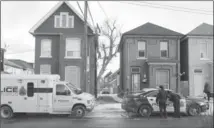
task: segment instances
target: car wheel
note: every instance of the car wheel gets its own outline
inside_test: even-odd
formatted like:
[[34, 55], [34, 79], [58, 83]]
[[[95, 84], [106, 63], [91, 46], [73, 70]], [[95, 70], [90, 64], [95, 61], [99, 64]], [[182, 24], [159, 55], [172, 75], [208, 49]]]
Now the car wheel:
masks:
[[75, 118], [83, 118], [85, 115], [85, 107], [83, 106], [78, 105], [80, 106], [75, 106], [73, 110]]
[[188, 110], [188, 114], [191, 116], [195, 116], [200, 114], [201, 113], [201, 109], [199, 105], [191, 105]]
[[1, 113], [1, 117], [5, 119], [9, 119], [13, 117], [14, 114], [13, 113], [12, 109], [8, 106], [3, 106], [3, 108], [2, 106], [0, 111]]
[[149, 117], [151, 115], [152, 111], [151, 107], [148, 105], [142, 105], [139, 109], [139, 111], [138, 111], [141, 116], [144, 117]]

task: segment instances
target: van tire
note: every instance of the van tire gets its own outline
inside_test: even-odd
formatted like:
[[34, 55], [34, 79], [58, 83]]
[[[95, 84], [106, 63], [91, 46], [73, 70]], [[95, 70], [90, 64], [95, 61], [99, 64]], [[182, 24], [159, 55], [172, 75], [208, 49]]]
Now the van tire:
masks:
[[78, 105], [73, 108], [73, 113], [76, 119], [77, 117], [79, 119], [84, 117], [85, 115], [85, 111], [86, 113], [85, 107], [81, 105]]
[[11, 107], [7, 106], [3, 106], [0, 108], [1, 118], [5, 119], [9, 119], [13, 117], [14, 116], [13, 109], [12, 111]]

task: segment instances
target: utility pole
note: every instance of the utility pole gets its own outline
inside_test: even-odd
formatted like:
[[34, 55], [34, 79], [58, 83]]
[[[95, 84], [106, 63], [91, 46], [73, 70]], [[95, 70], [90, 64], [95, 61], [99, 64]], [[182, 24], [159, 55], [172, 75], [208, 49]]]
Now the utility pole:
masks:
[[84, 33], [85, 47], [86, 56], [85, 69], [85, 78], [86, 92], [89, 91], [88, 88], [88, 72], [87, 71], [89, 67], [88, 66], [88, 60], [89, 62], [88, 58], [89, 60], [88, 55], [88, 43], [87, 45], [88, 41], [88, 32], [87, 28], [88, 30], [87, 21], [87, 15], [88, 5], [87, 1], [85, 1], [84, 16]]

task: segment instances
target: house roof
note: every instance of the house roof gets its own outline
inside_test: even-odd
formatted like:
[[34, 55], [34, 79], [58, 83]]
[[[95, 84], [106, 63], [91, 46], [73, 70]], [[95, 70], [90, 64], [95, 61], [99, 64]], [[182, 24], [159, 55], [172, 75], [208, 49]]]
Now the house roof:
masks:
[[[31, 33], [35, 33], [33, 32], [39, 27], [52, 15], [53, 15], [54, 12], [65, 3], [73, 12], [74, 10], [74, 14], [75, 12], [79, 18], [84, 22], [84, 18], [71, 4], [67, 1], [62, 1], [60, 2], [56, 5], [42, 18], [31, 28], [29, 32]], [[94, 30], [92, 26], [92, 24], [91, 26], [88, 22], [88, 25], [92, 31]]]
[[129, 31], [124, 33], [123, 35], [147, 35], [151, 36], [149, 35], [154, 36], [183, 36], [183, 34], [179, 33], [169, 29], [159, 26], [149, 22], [146, 23], [140, 26]]
[[201, 24], [194, 29], [188, 33], [187, 32], [187, 37], [188, 35], [191, 36], [213, 36], [213, 25], [207, 24], [208, 23], [203, 23]]
[[8, 60], [18, 65], [24, 69], [33, 69], [33, 64], [22, 60], [16, 59], [10, 59]]
[[13, 62], [6, 59], [4, 59], [4, 65], [10, 66], [16, 68], [22, 69], [22, 66], [19, 65]]

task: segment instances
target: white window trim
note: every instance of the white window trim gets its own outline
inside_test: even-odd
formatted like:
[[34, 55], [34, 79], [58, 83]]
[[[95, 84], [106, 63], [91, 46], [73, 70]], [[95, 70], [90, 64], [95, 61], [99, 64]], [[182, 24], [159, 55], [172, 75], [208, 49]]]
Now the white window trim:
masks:
[[41, 64], [40, 67], [40, 74], [44, 74], [45, 73], [41, 73], [41, 66], [49, 66], [50, 69], [48, 74], [51, 74], [51, 65], [47, 64]]
[[[60, 28], [69, 28], [68, 22], [69, 20], [69, 13], [67, 12], [60, 12]], [[62, 24], [62, 15], [66, 15], [66, 27], [63, 27]]]
[[[66, 38], [65, 41], [65, 55], [64, 59], [81, 59], [82, 58], [81, 55], [81, 39], [79, 38]], [[76, 39], [80, 41], [80, 56], [79, 57], [75, 57], [67, 56], [67, 52], [66, 47], [67, 43], [66, 42], [67, 39]]]
[[[146, 51], [147, 47], [147, 45], [146, 41], [142, 40], [144, 41], [137, 41], [137, 59], [147, 59], [147, 56], [146, 58], [147, 55], [147, 51], [146, 53], [147, 49]], [[139, 57], [139, 42], [144, 42], [145, 44], [145, 57]]]
[[[160, 41], [160, 58], [164, 58], [162, 59], [166, 58], [169, 58], [169, 41]], [[162, 42], [166, 42], [167, 44], [167, 57], [162, 57], [161, 54], [161, 44]]]
[[[40, 45], [41, 43], [40, 52], [40, 58], [52, 58], [52, 40], [50, 39], [42, 39]], [[43, 40], [47, 40], [50, 41], [50, 50], [51, 48], [50, 52], [50, 56], [46, 56], [42, 55], [42, 49], [43, 47], [42, 42]]]
[[[56, 28], [60, 28], [61, 23], [60, 19], [61, 21], [60, 15], [55, 15], [54, 24], [55, 29]], [[56, 23], [57, 19], [58, 17], [59, 19], [59, 27], [57, 27], [57, 21]]]
[[[200, 48], [200, 60], [210, 60], [208, 56], [209, 51], [208, 53], [208, 51], [209, 47], [207, 42], [201, 42], [199, 46]], [[206, 58], [201, 58], [201, 50], [202, 52], [200, 45], [202, 44], [206, 44], [207, 49], [206, 52]]]

